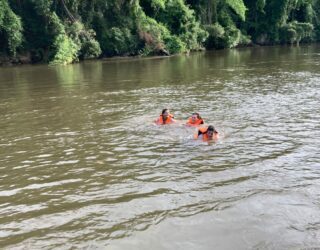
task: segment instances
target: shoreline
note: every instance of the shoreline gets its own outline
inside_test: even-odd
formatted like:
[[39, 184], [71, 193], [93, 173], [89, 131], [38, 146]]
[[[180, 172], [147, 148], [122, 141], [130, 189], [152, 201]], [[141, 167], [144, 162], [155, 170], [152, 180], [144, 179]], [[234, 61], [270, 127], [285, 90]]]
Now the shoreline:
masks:
[[[206, 52], [219, 51], [237, 49], [249, 48], [270, 47], [278, 47], [276, 46], [285, 47], [292, 47], [292, 46], [296, 47], [317, 44], [320, 42], [313, 42], [311, 43], [289, 44], [266, 44], [262, 45], [260, 44], [251, 44], [248, 46], [239, 46], [232, 48], [215, 49], [205, 50], [207, 49], [201, 50], [188, 52], [179, 54], [167, 55], [142, 56], [137, 55], [133, 56], [121, 56], [105, 57], [80, 60], [78, 62], [74, 62], [68, 65], [87, 62], [92, 61], [101, 61], [105, 62], [124, 61], [141, 60], [141, 59], [145, 60], [156, 59], [169, 58], [181, 55], [188, 55], [191, 53]], [[25, 53], [19, 54], [17, 56], [13, 57], [6, 55], [0, 55], [0, 68], [4, 68], [11, 67], [29, 65], [48, 65], [50, 64], [42, 61], [32, 62], [32, 57], [30, 52]]]

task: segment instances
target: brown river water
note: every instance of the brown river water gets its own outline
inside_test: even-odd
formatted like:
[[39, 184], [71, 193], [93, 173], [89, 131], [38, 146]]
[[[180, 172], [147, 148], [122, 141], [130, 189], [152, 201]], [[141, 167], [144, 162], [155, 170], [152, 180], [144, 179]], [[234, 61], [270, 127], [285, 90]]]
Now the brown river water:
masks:
[[[128, 59], [94, 61], [60, 67], [43, 65], [0, 68], [0, 248], [11, 249], [181, 249], [320, 249], [320, 44], [296, 47], [269, 47], [203, 52], [166, 58]], [[208, 124], [213, 124], [222, 136], [217, 143], [208, 143], [193, 140], [194, 129], [181, 125], [195, 111], [199, 112]], [[156, 127], [152, 122], [164, 108], [169, 108], [181, 123]]]

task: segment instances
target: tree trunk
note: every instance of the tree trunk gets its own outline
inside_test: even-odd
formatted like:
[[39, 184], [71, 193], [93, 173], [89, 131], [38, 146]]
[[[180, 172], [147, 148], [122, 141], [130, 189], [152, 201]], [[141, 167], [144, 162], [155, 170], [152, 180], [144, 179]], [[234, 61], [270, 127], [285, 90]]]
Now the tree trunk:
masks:
[[61, 2], [64, 8], [66, 13], [72, 22], [75, 22], [76, 20], [67, 7], [65, 1], [63, 0], [61, 0]]
[[207, 5], [207, 24], [212, 24], [212, 14], [213, 0], [208, 0]]

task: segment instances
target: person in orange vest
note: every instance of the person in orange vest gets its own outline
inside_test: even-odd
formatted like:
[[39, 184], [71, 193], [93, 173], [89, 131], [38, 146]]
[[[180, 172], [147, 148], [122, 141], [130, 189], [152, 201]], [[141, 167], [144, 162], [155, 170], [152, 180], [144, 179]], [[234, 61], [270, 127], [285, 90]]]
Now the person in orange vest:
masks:
[[171, 114], [170, 113], [168, 109], [163, 109], [161, 114], [160, 117], [154, 122], [158, 125], [171, 124], [176, 122], [176, 120], [175, 120], [173, 115]]
[[198, 126], [202, 124], [204, 124], [204, 120], [201, 117], [199, 113], [192, 113], [192, 115], [188, 120], [186, 124], [188, 126]]
[[216, 140], [219, 138], [219, 135], [217, 130], [211, 125], [207, 127], [205, 127], [199, 128], [197, 132], [194, 135], [194, 139], [197, 139], [202, 138], [203, 141]]

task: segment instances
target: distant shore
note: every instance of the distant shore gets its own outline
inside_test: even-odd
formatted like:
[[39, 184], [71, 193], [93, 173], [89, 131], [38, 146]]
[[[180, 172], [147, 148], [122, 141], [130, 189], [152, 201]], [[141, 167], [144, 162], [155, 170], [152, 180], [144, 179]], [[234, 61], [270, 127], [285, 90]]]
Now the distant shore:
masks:
[[[30, 52], [25, 53], [17, 54], [16, 56], [0, 55], [0, 67], [6, 67], [22, 65], [31, 65], [48, 64], [47, 60], [42, 60], [48, 56], [44, 55], [34, 54]], [[198, 52], [200, 51], [191, 51], [193, 52], [186, 53], [167, 55], [139, 56], [141, 55], [127, 56], [129, 55], [122, 56], [102, 57], [90, 59], [81, 60], [74, 63], [96, 60], [111, 61], [120, 60], [145, 59], [163, 58], [177, 56], [182, 54], [186, 54]], [[300, 46], [295, 44], [251, 44], [246, 46], [238, 46], [234, 48], [230, 48], [206, 50], [201, 51], [212, 51], [225, 50], [254, 47], [280, 46]], [[316, 44], [319, 42], [314, 42], [312, 43], [301, 43], [301, 45]]]

